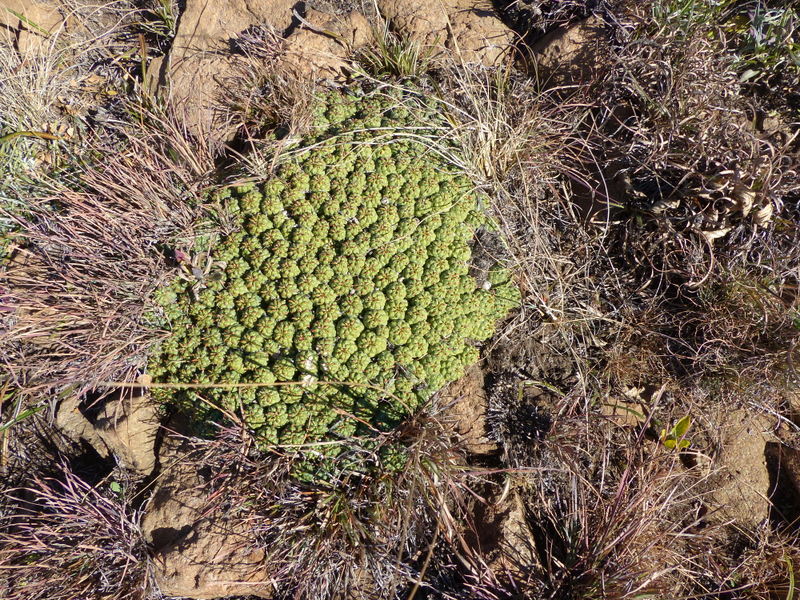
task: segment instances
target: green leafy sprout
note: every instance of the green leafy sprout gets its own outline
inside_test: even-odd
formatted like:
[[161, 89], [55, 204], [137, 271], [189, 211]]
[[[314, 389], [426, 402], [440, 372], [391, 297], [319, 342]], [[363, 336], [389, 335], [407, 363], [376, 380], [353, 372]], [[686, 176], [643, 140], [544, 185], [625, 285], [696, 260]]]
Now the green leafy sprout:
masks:
[[478, 358], [477, 344], [493, 334], [497, 321], [519, 304], [520, 295], [507, 270], [497, 267], [486, 274], [486, 283], [479, 286], [469, 271], [472, 238], [477, 227], [488, 225], [472, 185], [424, 140], [435, 140], [442, 130], [433, 104], [411, 94], [349, 96], [336, 92], [325, 96], [315, 116], [317, 127], [265, 183], [219, 189], [211, 200], [226, 205], [239, 229], [211, 247], [215, 276], [205, 277], [201, 288], [181, 277], [157, 293], [172, 334], [153, 351], [148, 367], [155, 382], [248, 385], [225, 389], [158, 390], [162, 400], [189, 406], [201, 421], [210, 419], [215, 407], [242, 419], [264, 446], [305, 444], [327, 440], [327, 453], [336, 454], [335, 440], [391, 429]]
[[789, 7], [772, 7], [760, 0], [718, 0], [711, 2], [704, 0], [660, 0], [653, 4], [653, 20], [660, 27], [685, 35], [699, 27], [710, 29], [708, 34], [720, 39], [734, 52], [736, 69], [742, 82], [765, 82], [776, 77], [795, 82], [800, 74], [800, 9]]
[[691, 445], [691, 441], [685, 438], [691, 425], [691, 417], [687, 415], [676, 422], [674, 426], [668, 431], [662, 428], [660, 439], [666, 448], [680, 451], [686, 449]]

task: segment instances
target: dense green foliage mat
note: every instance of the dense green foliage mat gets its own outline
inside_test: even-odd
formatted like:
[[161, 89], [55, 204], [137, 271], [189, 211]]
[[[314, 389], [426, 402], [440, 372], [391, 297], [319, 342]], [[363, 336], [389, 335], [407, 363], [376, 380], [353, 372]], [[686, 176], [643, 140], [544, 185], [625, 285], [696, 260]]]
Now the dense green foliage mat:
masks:
[[266, 183], [220, 190], [214, 199], [226, 205], [239, 229], [212, 248], [216, 272], [199, 284], [180, 279], [158, 293], [173, 334], [155, 351], [148, 366], [156, 382], [241, 383], [297, 382], [297, 385], [162, 392], [162, 399], [191, 404], [202, 418], [209, 418], [212, 404], [241, 416], [266, 445], [303, 443], [391, 427], [479, 358], [475, 344], [490, 337], [498, 320], [519, 303], [519, 293], [506, 271], [497, 267], [480, 287], [469, 270], [473, 232], [486, 222], [471, 183], [446, 161], [438, 139], [443, 127], [433, 108], [414, 96], [346, 96], [333, 92], [323, 100], [316, 116], [315, 133], [306, 137]]

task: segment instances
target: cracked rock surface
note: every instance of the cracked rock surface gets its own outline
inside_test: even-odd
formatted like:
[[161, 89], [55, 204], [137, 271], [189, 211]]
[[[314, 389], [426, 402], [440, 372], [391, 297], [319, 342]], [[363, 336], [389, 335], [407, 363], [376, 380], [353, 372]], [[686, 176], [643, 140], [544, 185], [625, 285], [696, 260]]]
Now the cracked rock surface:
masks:
[[380, 12], [391, 24], [392, 28], [434, 52], [448, 51], [463, 62], [494, 66], [502, 63], [515, 40], [514, 32], [502, 22], [490, 2], [482, 0], [378, 0], [377, 4]]

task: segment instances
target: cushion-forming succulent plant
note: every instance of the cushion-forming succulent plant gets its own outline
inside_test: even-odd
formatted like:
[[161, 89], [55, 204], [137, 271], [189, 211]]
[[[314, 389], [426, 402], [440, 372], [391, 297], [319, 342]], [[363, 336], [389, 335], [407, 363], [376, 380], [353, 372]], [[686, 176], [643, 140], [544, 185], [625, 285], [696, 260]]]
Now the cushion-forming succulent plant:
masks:
[[172, 334], [155, 349], [148, 366], [155, 381], [210, 384], [296, 382], [292, 385], [202, 390], [203, 403], [193, 391], [161, 392], [164, 399], [193, 403], [199, 418], [209, 417], [212, 404], [239, 415], [264, 444], [296, 444], [352, 435], [361, 430], [390, 428], [478, 358], [475, 344], [492, 335], [497, 321], [519, 302], [519, 293], [505, 270], [498, 269], [489, 274], [490, 286], [479, 286], [468, 271], [474, 230], [485, 221], [470, 182], [425, 142], [436, 134], [436, 116], [416, 96], [348, 96], [334, 91], [319, 104], [315, 133], [307, 137], [267, 182], [218, 190], [214, 199], [226, 205], [239, 229], [216, 244], [211, 253], [221, 267], [200, 289], [181, 278], [158, 292]]

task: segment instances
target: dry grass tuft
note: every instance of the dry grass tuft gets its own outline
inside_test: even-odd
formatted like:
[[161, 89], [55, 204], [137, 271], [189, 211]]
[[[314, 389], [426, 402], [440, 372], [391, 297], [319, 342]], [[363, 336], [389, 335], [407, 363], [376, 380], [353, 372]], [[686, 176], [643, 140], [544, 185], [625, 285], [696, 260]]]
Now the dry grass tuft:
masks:
[[[254, 442], [245, 431], [222, 428], [214, 440], [193, 440], [195, 449], [185, 460], [211, 471], [216, 493], [210, 494], [226, 506], [246, 506], [246, 520], [259, 547], [266, 553], [268, 574], [276, 589], [276, 598], [402, 598], [412, 586], [429, 589], [428, 570], [434, 571], [427, 553], [439, 542], [457, 544], [463, 535], [463, 515], [470, 479], [464, 461], [463, 451], [453, 440], [449, 425], [429, 412], [422, 412], [393, 433], [384, 435], [377, 449], [373, 443], [367, 447], [359, 439], [347, 440], [344, 451], [332, 462], [326, 464], [327, 482], [317, 478], [314, 484], [297, 479], [297, 470], [305, 458], [314, 457], [313, 444], [301, 453], [265, 455], [254, 450]], [[396, 471], [378, 467], [367, 473], [352, 465], [381, 464], [377, 453], [382, 445], [402, 444], [405, 463]], [[209, 505], [206, 515], [216, 510]]]
[[674, 16], [651, 20], [652, 26], [633, 32], [630, 42], [619, 50], [619, 67], [592, 92], [598, 95], [591, 128], [592, 144], [606, 166], [601, 176], [614, 191], [610, 225], [610, 251], [618, 257], [616, 265], [638, 284], [636, 292], [663, 302], [660, 323], [642, 323], [670, 337], [668, 354], [689, 374], [709, 368], [742, 367], [742, 362], [760, 368], [785, 362], [787, 349], [797, 335], [787, 317], [798, 298], [792, 291], [798, 276], [798, 214], [793, 207], [800, 192], [800, 176], [792, 156], [791, 142], [771, 137], [752, 127], [753, 112], [742, 92], [730, 58], [720, 54], [712, 23], [706, 25]]
[[4, 502], [12, 501], [16, 508], [12, 515], [7, 516], [0, 533], [0, 589], [7, 600], [74, 600], [78, 598], [114, 598], [118, 600], [137, 600], [149, 596], [148, 570], [145, 543], [137, 524], [139, 516], [119, 497], [110, 492], [106, 494], [82, 480], [65, 463], [58, 478], [34, 479], [28, 488], [2, 491]]
[[593, 410], [585, 414], [578, 389], [574, 397], [564, 397], [551, 406], [539, 406], [539, 420], [548, 424], [535, 439], [506, 439], [506, 448], [518, 474], [518, 495], [525, 510], [530, 562], [516, 566], [519, 575], [503, 588], [513, 598], [589, 599], [594, 598], [681, 597], [675, 587], [675, 581], [691, 581], [694, 575], [690, 565], [694, 555], [687, 542], [695, 537], [709, 535], [709, 529], [703, 530], [698, 510], [703, 501], [705, 474], [683, 466], [680, 456], [649, 437], [648, 422], [636, 427], [615, 425]]
[[766, 371], [785, 362], [798, 333], [790, 318], [797, 305], [796, 285], [800, 260], [796, 204], [800, 186], [792, 139], [769, 135], [753, 127], [750, 101], [743, 95], [733, 59], [720, 53], [712, 22], [682, 20], [681, 13], [667, 17], [648, 6], [635, 7], [636, 15], [611, 21], [618, 24], [613, 67], [604, 78], [581, 87], [567, 100], [540, 95], [536, 100], [540, 115], [547, 115], [551, 141], [519, 177], [507, 179], [511, 192], [498, 206], [504, 232], [522, 268], [519, 275], [530, 294], [534, 332], [543, 322], [558, 329], [578, 362], [614, 363], [613, 378], [635, 377], [637, 369], [623, 367], [632, 360], [681, 377], [700, 374], [704, 369], [749, 368]]
[[479, 187], [483, 187], [491, 194], [519, 180], [521, 169], [541, 167], [536, 175], [544, 177], [539, 186], [546, 184], [548, 161], [542, 159], [552, 154], [553, 149], [562, 146], [563, 142], [557, 138], [558, 131], [542, 107], [541, 98], [534, 83], [505, 69], [485, 69], [478, 66], [451, 67], [441, 75], [439, 95], [452, 126], [452, 135], [456, 142], [460, 159], [459, 165]]
[[230, 96], [227, 100], [229, 113], [239, 124], [235, 150], [228, 149], [232, 159], [239, 161], [232, 168], [246, 177], [256, 174], [265, 177], [274, 171], [282, 151], [297, 144], [312, 129], [314, 104], [321, 90], [320, 84], [312, 81], [298, 79], [277, 64], [264, 69], [259, 58], [249, 54], [247, 59], [252, 62], [239, 76]]
[[[70, 0], [60, 6], [64, 19], [39, 46], [23, 54], [7, 43], [0, 46], [0, 73], [2, 77], [0, 88], [0, 136], [16, 136], [2, 143], [3, 151], [0, 155], [0, 189], [9, 186], [12, 191], [25, 179], [54, 168], [63, 168], [82, 150], [106, 112], [114, 103], [117, 95], [132, 79], [128, 73], [136, 63], [137, 57], [130, 58], [130, 51], [135, 45], [132, 31], [142, 20], [141, 11], [131, 2], [120, 0], [94, 4]], [[29, 132], [50, 134], [50, 138], [36, 137]]]
[[407, 79], [418, 79], [424, 77], [439, 61], [434, 55], [434, 49], [423, 47], [419, 42], [390, 31], [388, 24], [384, 22], [380, 26], [373, 29], [376, 41], [373, 48], [368, 46], [356, 56], [357, 60], [364, 73], [379, 80], [385, 80], [390, 78]]
[[202, 143], [188, 138], [180, 125], [166, 116], [140, 110], [135, 126], [117, 128], [110, 142], [117, 150], [99, 144], [93, 150], [103, 160], [60, 179], [40, 179], [25, 200], [24, 212], [2, 211], [14, 225], [10, 258], [0, 276], [5, 308], [0, 336], [5, 377], [31, 395], [72, 386], [88, 390], [94, 381], [128, 379], [145, 365], [145, 350], [160, 334], [158, 316], [148, 303], [154, 289], [171, 275], [170, 253], [179, 248], [190, 251], [202, 232], [196, 224], [209, 217], [198, 204], [203, 182], [213, 167], [212, 157], [203, 151]]

